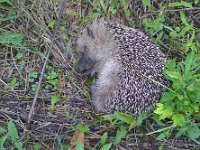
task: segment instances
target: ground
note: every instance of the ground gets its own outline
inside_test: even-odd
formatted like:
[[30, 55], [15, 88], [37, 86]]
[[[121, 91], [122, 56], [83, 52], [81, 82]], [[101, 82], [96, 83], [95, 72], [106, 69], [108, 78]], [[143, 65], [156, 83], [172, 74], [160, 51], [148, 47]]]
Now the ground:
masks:
[[[185, 136], [179, 138], [175, 138], [176, 132], [170, 129], [165, 134], [160, 134], [159, 130], [167, 128], [171, 122], [166, 120], [164, 126], [155, 122], [152, 112], [143, 116], [142, 123], [138, 123], [137, 118], [128, 116], [133, 123], [137, 122], [132, 129], [126, 121], [120, 120], [119, 116], [124, 114], [117, 113], [113, 115], [98, 114], [93, 109], [90, 96], [90, 87], [93, 81], [92, 79], [88, 79], [76, 72], [77, 55], [76, 54], [76, 40], [87, 22], [97, 17], [107, 19], [139, 29], [151, 36], [159, 43], [168, 58], [176, 58], [180, 61], [183, 60], [187, 52], [177, 51], [182, 47], [178, 42], [160, 34], [155, 38], [156, 33], [161, 33], [159, 28], [173, 16], [172, 20], [177, 21], [177, 29], [182, 19], [178, 15], [179, 11], [185, 11], [188, 17], [194, 25], [196, 33], [199, 33], [200, 21], [199, 8], [195, 9], [200, 4], [197, 2], [192, 3], [193, 8], [181, 5], [185, 7], [167, 9], [168, 4], [174, 2], [169, 0], [163, 1], [125, 1], [121, 0], [118, 4], [114, 0], [86, 1], [75, 1], [71, 0], [67, 1], [66, 7], [62, 0], [46, 1], [39, 0], [29, 1], [20, 1], [0, 0], [0, 41], [0, 124], [0, 143], [1, 149], [11, 149], [15, 148], [22, 149], [83, 149], [83, 144], [86, 149], [102, 149], [107, 150], [111, 145], [111, 149], [137, 149], [141, 150], [160, 149], [198, 149], [199, 145]], [[149, 26], [145, 26], [149, 19], [155, 19], [161, 12], [161, 10], [165, 11], [170, 14], [159, 18], [157, 24], [149, 24]], [[43, 78], [37, 95], [36, 90], [39, 84], [39, 79], [42, 74]], [[46, 58], [48, 58], [44, 75], [42, 72], [42, 68], [45, 63]], [[170, 136], [158, 137], [168, 133], [170, 131]], [[164, 36], [162, 43], [159, 36]], [[46, 57], [50, 50], [50, 54], [49, 58]], [[167, 33], [164, 28], [162, 34]], [[36, 103], [33, 102], [36, 96]], [[61, 16], [59, 11], [61, 8]]]

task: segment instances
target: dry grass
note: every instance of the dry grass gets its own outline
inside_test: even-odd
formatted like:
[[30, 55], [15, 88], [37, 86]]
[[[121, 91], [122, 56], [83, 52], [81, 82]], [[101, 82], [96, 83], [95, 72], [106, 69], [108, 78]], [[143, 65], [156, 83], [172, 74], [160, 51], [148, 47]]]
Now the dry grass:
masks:
[[[14, 5], [13, 9], [16, 9], [18, 19], [3, 25], [3, 29], [23, 34], [23, 45], [18, 47], [10, 45], [4, 46], [0, 45], [0, 97], [0, 127], [7, 129], [8, 120], [12, 120], [16, 124], [21, 140], [27, 149], [33, 149], [34, 143], [40, 143], [43, 149], [59, 149], [61, 145], [58, 141], [60, 138], [63, 145], [68, 145], [74, 133], [76, 124], [86, 124], [90, 125], [90, 131], [85, 134], [85, 148], [90, 149], [93, 147], [98, 148], [98, 142], [104, 132], [108, 130], [110, 138], [114, 138], [117, 126], [106, 128], [111, 124], [107, 123], [102, 123], [102, 119], [101, 115], [94, 113], [90, 102], [89, 93], [89, 88], [79, 74], [75, 72], [76, 58], [75, 48], [76, 46], [76, 39], [79, 35], [84, 25], [84, 21], [77, 17], [78, 14], [86, 14], [92, 10], [91, 6], [87, 8], [83, 7], [85, 2], [79, 0], [75, 1], [71, 0], [67, 2], [64, 17], [61, 21], [58, 32], [53, 43], [52, 54], [49, 58], [48, 63], [47, 72], [52, 69], [56, 70], [58, 82], [56, 88], [46, 88], [48, 80], [44, 80], [34, 108], [34, 115], [32, 115], [29, 130], [27, 127], [27, 121], [34, 94], [34, 90], [32, 90], [32, 85], [37, 83], [38, 77], [32, 82], [29, 81], [29, 76], [34, 71], [39, 73], [45, 60], [44, 58], [49, 50], [51, 42], [50, 40], [54, 31], [55, 26], [59, 16], [59, 9], [61, 4], [61, 0], [57, 1], [50, 1], [36, 0], [32, 1], [23, 0], [19, 1], [13, 1]], [[124, 140], [115, 149], [158, 149], [161, 143], [167, 149], [191, 149], [196, 146], [192, 143], [187, 141], [172, 139], [164, 142], [157, 142], [153, 136], [145, 136], [145, 134], [158, 128], [151, 120], [147, 120], [141, 128], [137, 128], [130, 132], [130, 137]], [[51, 98], [54, 95], [59, 95], [60, 99], [56, 106], [52, 109]], [[14, 88], [8, 89], [4, 87], [15, 77], [17, 82]], [[121, 22], [128, 22], [122, 18], [121, 12], [111, 19]], [[19, 52], [23, 52], [23, 57], [19, 59], [15, 57]], [[145, 8], [140, 8], [141, 3], [137, 2], [135, 7], [139, 7], [140, 10], [145, 10]], [[9, 149], [9, 141], [3, 145]], [[139, 14], [135, 14], [135, 21]], [[2, 5], [6, 9], [8, 5]], [[6, 10], [2, 8], [2, 13]], [[19, 64], [24, 63], [23, 67]], [[75, 11], [77, 14], [73, 15]]]

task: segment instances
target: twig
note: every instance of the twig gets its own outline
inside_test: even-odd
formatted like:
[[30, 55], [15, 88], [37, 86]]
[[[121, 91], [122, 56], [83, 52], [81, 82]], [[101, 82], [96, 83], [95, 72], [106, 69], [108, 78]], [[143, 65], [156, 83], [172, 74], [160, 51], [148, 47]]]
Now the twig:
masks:
[[5, 85], [7, 85], [6, 81], [5, 83], [0, 77], [0, 82], [4, 84]]
[[42, 68], [41, 75], [40, 75], [36, 91], [34, 97], [33, 101], [28, 117], [27, 126], [27, 130], [30, 126], [30, 124], [33, 113], [34, 115], [34, 110], [35, 106], [38, 96], [39, 92], [43, 77], [46, 67], [48, 59], [51, 53], [53, 45], [53, 43], [55, 39], [55, 37], [58, 31], [58, 29], [60, 25], [60, 21], [63, 16], [64, 10], [64, 9], [66, 5], [67, 0], [63, 0], [62, 3], [62, 5], [60, 9], [59, 16], [57, 23], [52, 36], [50, 40], [51, 42], [49, 46], [49, 50], [46, 56], [46, 58]]

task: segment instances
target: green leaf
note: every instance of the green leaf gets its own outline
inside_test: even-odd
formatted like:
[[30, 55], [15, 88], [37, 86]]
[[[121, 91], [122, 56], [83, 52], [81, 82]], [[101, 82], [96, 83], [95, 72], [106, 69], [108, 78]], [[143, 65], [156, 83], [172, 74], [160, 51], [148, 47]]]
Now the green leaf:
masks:
[[136, 125], [139, 126], [143, 125], [142, 124], [142, 122], [144, 118], [141, 112], [139, 112], [138, 117], [136, 121]]
[[183, 126], [185, 123], [185, 116], [181, 114], [174, 114], [172, 118], [173, 122], [173, 125], [176, 126]]
[[0, 138], [0, 149], [3, 150], [4, 150], [4, 143], [6, 142], [8, 135], [7, 133], [6, 135]]
[[163, 31], [162, 31], [157, 35], [156, 40], [157, 43], [161, 43], [162, 42], [161, 39], [163, 36]]
[[6, 130], [4, 128], [0, 127], [0, 135], [6, 132]]
[[53, 29], [56, 23], [56, 20], [51, 20], [48, 25], [49, 28]]
[[41, 149], [41, 145], [38, 143], [34, 143], [34, 145], [33, 149], [36, 150], [40, 150]]
[[187, 34], [185, 33], [189, 31], [193, 28], [193, 25], [188, 25], [183, 28], [182, 29], [180, 33], [178, 35], [179, 37], [183, 37]]
[[187, 18], [185, 15], [186, 14], [182, 11], [180, 11], [180, 16], [183, 23], [187, 26], [189, 25]]
[[108, 137], [108, 133], [106, 131], [102, 136], [100, 140], [100, 142], [103, 146], [104, 145]]
[[164, 132], [162, 133], [155, 139], [160, 141], [168, 137], [169, 136], [169, 132]]
[[6, 84], [6, 89], [13, 89], [16, 85], [17, 81], [15, 77], [14, 78], [13, 77], [11, 81], [7, 86]]
[[193, 126], [193, 129], [192, 127], [189, 131], [188, 129], [188, 134], [189, 138], [194, 139], [198, 139], [200, 136], [200, 128], [199, 130], [198, 126]]
[[15, 77], [13, 78], [12, 79], [10, 83], [10, 86], [14, 87], [16, 83], [17, 82]]
[[121, 129], [117, 130], [117, 133], [115, 139], [113, 143], [115, 145], [119, 144], [121, 141], [121, 139], [125, 137], [127, 133], [126, 128], [124, 126], [120, 126], [120, 128]]
[[114, 118], [112, 114], [107, 114], [109, 115], [103, 115], [103, 120], [106, 121], [112, 121]]
[[165, 125], [160, 119], [159, 115], [155, 114], [153, 117], [154, 121], [156, 121], [156, 123], [160, 126], [165, 126]]
[[0, 0], [0, 3], [6, 3], [12, 5], [10, 1], [11, 0]]
[[162, 95], [161, 100], [164, 101], [168, 101], [169, 102], [175, 98], [176, 96], [173, 92], [169, 91], [170, 92], [166, 92]]
[[112, 143], [110, 143], [105, 145], [99, 150], [110, 150], [110, 149], [112, 145]]
[[76, 142], [76, 150], [84, 150], [84, 144], [80, 144], [79, 142]]
[[187, 2], [181, 1], [182, 2], [177, 2], [169, 3], [169, 7], [179, 7], [183, 6], [186, 7], [193, 8], [191, 4]]
[[19, 150], [24, 150], [23, 147], [23, 146], [22, 142], [19, 142], [15, 143], [16, 148]]
[[157, 114], [159, 114], [159, 115], [163, 113], [164, 108], [164, 104], [160, 103], [157, 103], [156, 106], [157, 106], [154, 112]]
[[114, 15], [115, 15], [117, 11], [115, 8], [115, 7], [110, 6], [109, 9], [113, 16]]
[[158, 31], [162, 30], [163, 26], [163, 22], [162, 24], [159, 19], [155, 19], [145, 25], [148, 27], [153, 28], [157, 30]]
[[82, 132], [88, 132], [90, 130], [88, 125], [86, 125], [78, 124], [76, 127], [76, 129], [80, 130]]
[[150, 5], [150, 0], [142, 0], [143, 5]]
[[106, 7], [103, 0], [100, 0], [100, 4], [102, 8], [104, 13], [106, 13], [107, 12]]
[[59, 101], [60, 97], [61, 96], [55, 95], [53, 96], [51, 96], [51, 106], [54, 107], [55, 107], [56, 103]]
[[95, 79], [89, 79], [87, 80], [86, 81], [87, 85], [89, 85], [91, 87], [93, 84]]
[[173, 110], [171, 106], [169, 106], [165, 107], [165, 105], [161, 103], [157, 103], [157, 106], [155, 111], [153, 112], [155, 113], [159, 115], [160, 115], [160, 119], [170, 118], [172, 116], [173, 112]]
[[117, 117], [116, 118], [130, 125], [133, 124], [135, 124], [136, 123], [134, 117], [131, 115], [125, 114], [120, 112], [116, 112], [113, 114]]
[[92, 12], [88, 14], [87, 17], [89, 19], [93, 19], [98, 17], [101, 16], [101, 13], [96, 12], [98, 13], [92, 13]]
[[18, 52], [16, 56], [17, 59], [21, 59], [24, 55], [22, 52]]
[[5, 44], [3, 45], [7, 44], [20, 45], [22, 45], [23, 36], [21, 34], [9, 32], [3, 32], [3, 33], [0, 37], [0, 44]]
[[166, 70], [165, 73], [168, 74], [166, 75], [172, 79], [180, 79], [181, 78], [181, 74], [178, 72], [174, 71], [170, 71]]
[[188, 126], [184, 126], [186, 127], [181, 127], [177, 133], [176, 134], [175, 138], [179, 138], [180, 137], [186, 133], [188, 129]]
[[8, 134], [11, 138], [14, 142], [15, 141], [19, 139], [18, 132], [16, 127], [14, 123], [10, 120], [8, 123]]

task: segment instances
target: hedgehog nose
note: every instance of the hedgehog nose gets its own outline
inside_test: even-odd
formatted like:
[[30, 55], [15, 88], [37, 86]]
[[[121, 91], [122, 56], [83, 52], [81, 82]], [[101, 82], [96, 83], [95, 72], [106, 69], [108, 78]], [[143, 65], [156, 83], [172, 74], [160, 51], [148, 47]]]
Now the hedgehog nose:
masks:
[[85, 55], [81, 55], [80, 59], [79, 57], [77, 68], [76, 67], [77, 72], [82, 73], [86, 72], [86, 71], [92, 67], [93, 62], [89, 57]]

